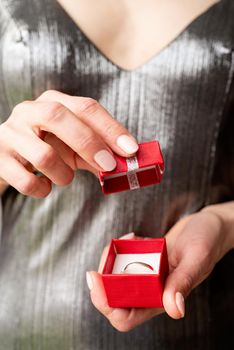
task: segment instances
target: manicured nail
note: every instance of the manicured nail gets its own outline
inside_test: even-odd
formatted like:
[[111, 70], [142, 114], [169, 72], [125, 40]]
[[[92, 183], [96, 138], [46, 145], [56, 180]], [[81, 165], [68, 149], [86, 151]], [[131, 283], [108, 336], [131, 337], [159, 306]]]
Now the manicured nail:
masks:
[[177, 292], [176, 295], [175, 299], [177, 307], [181, 315], [181, 318], [183, 318], [185, 314], [185, 304], [183, 295], [179, 292]]
[[91, 275], [89, 272], [86, 272], [86, 280], [89, 290], [92, 290], [93, 286], [93, 283]]
[[137, 152], [137, 151], [139, 147], [137, 143], [130, 137], [126, 135], [122, 135], [118, 137], [117, 141], [117, 145], [125, 152], [129, 154], [133, 154], [133, 153]]
[[112, 155], [111, 153], [106, 150], [101, 150], [94, 155], [94, 159], [99, 166], [105, 171], [110, 171], [114, 170], [117, 164], [115, 159]]
[[135, 235], [134, 232], [133, 232], [126, 234], [120, 237], [120, 239], [130, 239], [134, 238]]

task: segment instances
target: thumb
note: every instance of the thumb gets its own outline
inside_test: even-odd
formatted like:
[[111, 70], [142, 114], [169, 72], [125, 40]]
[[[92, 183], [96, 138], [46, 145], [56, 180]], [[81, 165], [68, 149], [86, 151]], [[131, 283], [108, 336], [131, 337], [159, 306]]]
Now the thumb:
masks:
[[191, 256], [183, 257], [183, 260], [179, 264], [169, 275], [166, 281], [163, 296], [163, 303], [165, 310], [169, 316], [175, 319], [183, 318], [185, 314], [185, 303], [184, 299], [200, 281], [200, 274], [201, 272], [198, 265], [191, 260]]

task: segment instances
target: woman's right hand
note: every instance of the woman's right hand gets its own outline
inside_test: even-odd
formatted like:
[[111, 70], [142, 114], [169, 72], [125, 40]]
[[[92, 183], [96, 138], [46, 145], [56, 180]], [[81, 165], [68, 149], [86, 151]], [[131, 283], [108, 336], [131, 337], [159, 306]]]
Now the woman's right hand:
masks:
[[[0, 127], [0, 178], [23, 194], [34, 197], [41, 198], [47, 196], [51, 190], [51, 183], [61, 186], [71, 183], [76, 169], [86, 169], [97, 175], [98, 171], [111, 171], [116, 167], [116, 163], [113, 152], [125, 157], [133, 155], [138, 149], [137, 142], [122, 125], [115, 120], [98, 102], [90, 98], [70, 96], [57, 91], [46, 91], [36, 101], [26, 101], [17, 105], [10, 116]], [[32, 172], [36, 170], [44, 175], [38, 177]]]

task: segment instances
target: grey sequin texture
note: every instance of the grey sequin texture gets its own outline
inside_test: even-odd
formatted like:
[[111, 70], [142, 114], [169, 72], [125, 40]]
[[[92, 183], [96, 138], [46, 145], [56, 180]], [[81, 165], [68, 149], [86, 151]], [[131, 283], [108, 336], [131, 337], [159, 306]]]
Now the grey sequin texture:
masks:
[[160, 53], [140, 67], [131, 72], [119, 68], [104, 57], [76, 26], [55, 0], [0, 0], [0, 115], [2, 122], [9, 116], [13, 107], [22, 100], [35, 98], [48, 89], [56, 89], [69, 94], [94, 97], [103, 105], [141, 142], [157, 138], [160, 142], [165, 159], [166, 169], [163, 182], [159, 185], [104, 197], [96, 178], [88, 172], [78, 171], [71, 185], [64, 188], [54, 187], [52, 192], [46, 199], [40, 200], [25, 197], [11, 188], [2, 197], [2, 235], [0, 257], [0, 350], [101, 350], [150, 349], [220, 349], [233, 344], [234, 286], [233, 276], [234, 258], [232, 251], [219, 263], [209, 279], [194, 291], [187, 301], [187, 315], [184, 320], [174, 321], [163, 315], [148, 322], [127, 334], [116, 332], [91, 304], [85, 280], [85, 270], [96, 269], [103, 248], [112, 238], [133, 231], [140, 235], [156, 237], [161, 236], [181, 217], [193, 212], [212, 202], [233, 199], [233, 159], [234, 47], [234, 1], [223, 0], [197, 19]]

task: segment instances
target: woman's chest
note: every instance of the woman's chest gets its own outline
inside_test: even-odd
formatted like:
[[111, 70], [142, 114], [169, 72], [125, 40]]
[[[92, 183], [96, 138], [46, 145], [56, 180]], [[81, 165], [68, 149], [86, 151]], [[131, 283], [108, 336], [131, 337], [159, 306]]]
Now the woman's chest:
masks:
[[[130, 129], [140, 140], [149, 139], [156, 136], [163, 138], [167, 135], [164, 144], [176, 133], [186, 144], [188, 137], [197, 136], [204, 130], [204, 120], [213, 131], [221, 116], [229, 86], [233, 67], [232, 49], [234, 40], [232, 33], [233, 26], [229, 21], [230, 14], [226, 11], [226, 19], [221, 10], [208, 13], [196, 21], [160, 53], [142, 66], [132, 71], [123, 70], [111, 62], [96, 48], [70, 19], [56, 2], [49, 0], [42, 3], [33, 0], [28, 8], [26, 0], [19, 3], [11, 2], [11, 7], [7, 9], [12, 16], [1, 39], [1, 56], [2, 77], [0, 84], [4, 93], [1, 98], [4, 104], [4, 98], [11, 108], [22, 100], [33, 98], [48, 89], [54, 89], [75, 95], [90, 96], [101, 102], [118, 119]], [[221, 31], [217, 27], [217, 20], [225, 30]]]
[[194, 19], [198, 17], [219, 0], [156, 0], [138, 0], [134, 1], [130, 0], [123, 0], [119, 1], [111, 0], [75, 0], [57, 0], [66, 11], [67, 13], [95, 46], [110, 60], [123, 69], [132, 70], [137, 68], [144, 64], [151, 58], [157, 54], [178, 36]]

